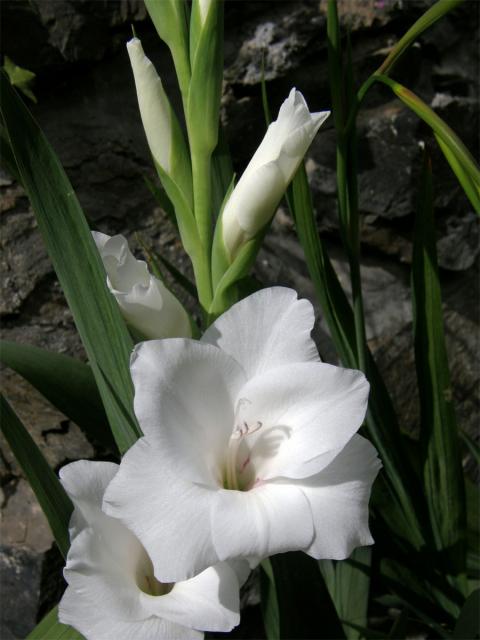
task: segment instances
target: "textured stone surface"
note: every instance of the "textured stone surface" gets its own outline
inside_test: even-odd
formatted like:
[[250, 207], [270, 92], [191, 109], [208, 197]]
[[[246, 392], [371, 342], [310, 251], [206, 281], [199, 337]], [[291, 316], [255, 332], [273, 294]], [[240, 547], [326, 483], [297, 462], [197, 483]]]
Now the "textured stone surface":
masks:
[[[158, 41], [140, 0], [3, 0], [2, 5], [2, 48], [15, 62], [38, 73], [34, 90], [39, 103], [32, 108], [66, 169], [87, 216], [100, 231], [125, 233], [136, 248], [135, 232], [140, 232], [148, 244], [191, 276], [191, 270], [175, 232], [142, 179], [155, 177], [139, 118], [130, 68], [123, 44], [130, 36], [132, 22], [157, 68], [176, 109], [180, 103], [168, 51]], [[427, 129], [383, 86], [371, 90], [358, 119], [360, 208], [362, 215], [362, 272], [369, 343], [393, 397], [402, 426], [410, 432], [418, 428], [418, 398], [414, 372], [409, 274], [421, 152], [419, 140], [433, 149], [438, 250], [442, 279], [447, 341], [458, 417], [461, 427], [473, 431], [479, 420], [478, 367], [478, 221]], [[294, 85], [304, 93], [312, 110], [328, 109], [330, 101], [327, 76], [326, 1], [297, 0], [290, 2], [226, 2], [225, 80], [222, 116], [237, 172], [241, 172], [264, 134], [260, 87], [263, 59], [272, 114]], [[82, 348], [23, 191], [7, 174], [0, 173], [1, 316], [3, 337], [83, 357]], [[1, 585], [4, 615], [1, 638], [23, 638], [39, 614], [45, 613], [62, 591], [61, 562], [49, 548], [52, 536], [26, 482], [6, 446], [0, 442], [0, 466], [2, 521]], [[455, 129], [474, 155], [478, 155], [478, 139], [471, 134], [478, 129], [478, 4], [469, 2], [430, 29], [396, 67], [394, 77], [417, 93]], [[342, 23], [351, 29], [352, 55], [358, 85], [376, 69], [399, 37], [429, 5], [427, 0], [338, 0]], [[79, 429], [50, 407], [26, 384], [7, 370], [2, 372], [2, 387], [54, 469], [71, 460], [96, 456]], [[311, 147], [307, 164], [318, 222], [341, 282], [348, 292], [348, 270], [338, 238], [335, 165], [335, 133], [331, 119]], [[288, 213], [280, 208], [254, 269], [262, 283], [291, 285], [316, 305], [315, 294]], [[315, 334], [322, 356], [329, 362], [337, 358], [318, 305]], [[237, 638], [259, 628], [258, 608], [253, 607]], [[180, 294], [191, 309], [193, 300]]]

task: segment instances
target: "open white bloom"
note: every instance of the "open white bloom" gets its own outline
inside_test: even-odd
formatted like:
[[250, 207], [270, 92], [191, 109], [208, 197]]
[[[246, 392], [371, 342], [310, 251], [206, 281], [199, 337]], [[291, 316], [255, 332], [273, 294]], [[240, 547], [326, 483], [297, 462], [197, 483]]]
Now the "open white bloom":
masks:
[[[101, 509], [105, 489], [118, 470], [118, 465], [106, 462], [79, 461], [65, 466], [60, 473], [61, 480], [74, 505], [70, 526], [71, 544], [64, 573], [68, 586], [59, 605], [59, 621], [74, 627], [89, 640], [146, 640], [201, 639], [204, 631], [228, 631], [239, 623], [239, 580], [246, 578], [245, 574], [240, 577], [227, 562], [208, 568], [193, 579], [182, 582], [162, 584], [154, 576], [151, 560], [138, 539], [119, 521], [104, 514]], [[244, 573], [245, 567], [238, 561], [235, 568]]]
[[134, 409], [144, 435], [124, 456], [117, 474], [105, 493], [104, 510], [129, 525], [149, 552], [157, 579], [168, 581], [190, 577], [221, 560], [243, 556], [257, 558], [291, 550], [303, 550], [315, 558], [346, 559], [355, 547], [373, 543], [368, 526], [368, 501], [373, 481], [380, 467], [375, 448], [357, 433], [366, 412], [369, 385], [362, 373], [322, 363], [310, 334], [314, 321], [313, 307], [290, 289], [279, 287], [259, 291], [233, 306], [210, 327], [200, 341], [177, 339], [147, 342], [137, 346], [132, 357], [131, 371], [135, 389]]
[[159, 279], [149, 273], [147, 265], [144, 261], [136, 259], [130, 251], [126, 238], [122, 235], [109, 236], [99, 232], [93, 231], [92, 233], [107, 273], [107, 283], [108, 287], [117, 300], [123, 315], [128, 324], [148, 339], [171, 337], [191, 337], [191, 327], [188, 315], [181, 304]]
[[245, 242], [254, 237], [268, 222], [272, 216], [318, 130], [329, 115], [329, 111], [310, 113], [308, 107], [302, 94], [293, 88], [280, 108], [277, 120], [271, 123], [262, 141], [224, 207], [222, 218], [223, 232], [223, 240], [231, 259]]

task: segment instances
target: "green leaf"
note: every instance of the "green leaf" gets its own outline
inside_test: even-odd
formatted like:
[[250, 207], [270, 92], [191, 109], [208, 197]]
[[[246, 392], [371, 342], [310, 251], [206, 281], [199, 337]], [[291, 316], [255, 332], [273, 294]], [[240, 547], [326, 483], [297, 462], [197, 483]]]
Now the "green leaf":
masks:
[[73, 507], [59, 480], [48, 464], [30, 435], [3, 395], [0, 395], [1, 423], [2, 432], [24, 474], [31, 486], [46, 517], [61, 553], [65, 558], [70, 545], [68, 527]]
[[144, 175], [143, 178], [147, 187], [159, 205], [165, 212], [171, 223], [178, 229], [178, 223], [176, 218], [174, 206], [163, 187], [159, 187], [151, 181], [148, 177]]
[[328, 639], [345, 638], [342, 627], [319, 568], [317, 562], [302, 552], [292, 552], [271, 557], [262, 563], [261, 584], [262, 610], [268, 640], [291, 639], [299, 638], [306, 639]]
[[469, 185], [467, 192], [467, 196], [472, 189], [475, 196], [472, 201], [472, 205], [476, 207], [479, 214], [480, 210], [477, 206], [480, 196], [480, 169], [471, 154], [457, 135], [438, 115], [415, 94], [399, 83], [385, 76], [377, 75], [376, 79], [389, 86], [398, 98], [432, 128], [437, 138], [443, 143], [441, 149], [448, 148], [447, 160], [454, 159], [454, 171], [457, 176], [460, 169], [462, 178], [461, 183], [464, 188], [465, 176], [468, 176]]
[[395, 621], [389, 633], [388, 638], [390, 640], [405, 640], [408, 636], [408, 631], [409, 615], [408, 608], [404, 607], [399, 616]]
[[28, 636], [26, 640], [83, 640], [83, 636], [71, 627], [63, 624], [58, 621], [58, 607], [56, 606], [48, 613]]
[[0, 119], [0, 164], [7, 172], [14, 179], [20, 184], [22, 184], [21, 180], [13, 153], [3, 121]]
[[463, 607], [458, 618], [454, 629], [452, 638], [459, 640], [476, 640], [480, 638], [479, 620], [480, 602], [480, 589], [476, 589], [473, 593], [470, 594]]
[[363, 547], [355, 549], [348, 560], [337, 562], [329, 560], [320, 561], [319, 566], [339, 617], [342, 622], [345, 634], [348, 640], [358, 640], [363, 635], [358, 631], [358, 627], [366, 628], [367, 624], [367, 613], [369, 598], [371, 563], [371, 548]]
[[0, 341], [0, 361], [18, 373], [37, 389], [48, 401], [80, 427], [91, 441], [97, 443], [114, 452], [116, 447], [91, 368], [80, 361], [70, 357], [32, 346], [6, 341]]
[[473, 439], [467, 432], [460, 430], [460, 436], [470, 453], [473, 459], [477, 465], [480, 465], [480, 448], [479, 444], [475, 441]]
[[191, 73], [189, 47], [189, 14], [187, 4], [182, 0], [145, 0], [145, 6], [160, 37], [168, 46], [172, 55], [184, 105], [187, 103], [189, 85]]
[[16, 87], [33, 102], [37, 104], [37, 100], [30, 87], [36, 75], [36, 74], [15, 64], [8, 56], [4, 56], [4, 68], [12, 85]]
[[[99, 388], [115, 439], [122, 453], [134, 443], [141, 433], [133, 413], [133, 391], [129, 368], [129, 358], [133, 345], [117, 304], [107, 288], [104, 268], [82, 211], [67, 177], [57, 157], [29, 112], [13, 90], [4, 73], [0, 77], [1, 112], [23, 184], [27, 192], [46, 246], [69, 305]], [[122, 406], [120, 410], [116, 405], [119, 401]]]
[[[371, 386], [368, 412], [366, 422], [370, 438], [377, 449], [385, 469], [385, 479], [392, 507], [399, 511], [398, 521], [403, 523], [403, 529], [414, 547], [419, 549], [425, 544], [421, 514], [424, 508], [421, 490], [417, 485], [414, 472], [410, 461], [404, 450], [404, 445], [392, 403], [383, 381], [367, 347], [367, 376]], [[352, 310], [331, 264], [322, 241], [317, 232], [310, 190], [304, 166], [301, 166], [293, 181], [293, 211], [298, 236], [304, 251], [309, 272], [335, 345], [344, 366], [357, 369], [355, 326]]]
[[377, 73], [388, 74], [399, 59], [422, 33], [448, 12], [461, 4], [464, 0], [438, 0], [421, 16], [396, 44], [378, 70]]
[[421, 424], [420, 439], [423, 450], [423, 471], [425, 491], [435, 547], [441, 554], [444, 567], [449, 573], [458, 574], [465, 570], [465, 494], [459, 437], [453, 403], [453, 397], [445, 342], [441, 296], [436, 253], [431, 166], [429, 157], [425, 156], [422, 178], [421, 195], [415, 223], [412, 270], [412, 280], [415, 356], [421, 413]]
[[218, 143], [212, 155], [212, 208], [217, 218], [220, 213], [226, 196], [233, 181], [234, 174], [230, 151], [222, 125], [219, 124]]
[[480, 214], [480, 195], [475, 186], [474, 182], [467, 171], [466, 172], [461, 162], [458, 161], [457, 157], [439, 135], [435, 133], [435, 137], [439, 146], [461, 185], [466, 195], [470, 201], [475, 211]]
[[479, 579], [480, 577], [480, 494], [478, 486], [466, 477], [465, 481], [467, 512], [467, 568], [469, 576]]

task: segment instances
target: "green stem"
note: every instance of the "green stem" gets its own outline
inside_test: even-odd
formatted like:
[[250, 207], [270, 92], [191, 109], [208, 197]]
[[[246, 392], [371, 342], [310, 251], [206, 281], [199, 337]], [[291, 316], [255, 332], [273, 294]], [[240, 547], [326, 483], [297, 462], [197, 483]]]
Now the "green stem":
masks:
[[205, 312], [209, 308], [213, 297], [211, 271], [212, 220], [211, 201], [211, 154], [192, 149], [192, 168], [194, 203], [194, 213], [197, 226], [201, 249], [201, 253], [195, 261], [194, 268], [200, 302]]
[[[366, 366], [366, 340], [360, 272], [360, 245], [356, 156], [357, 152], [355, 122], [355, 116], [360, 101], [350, 98], [353, 92], [352, 75], [348, 75], [347, 82], [342, 82], [343, 72], [341, 41], [336, 1], [328, 0], [328, 19], [327, 26], [329, 78], [335, 126], [337, 134], [337, 187], [341, 236], [349, 262], [354, 314], [357, 364], [360, 369], [365, 372]], [[352, 124], [349, 128], [344, 127], [349, 108]], [[361, 100], [368, 87], [362, 89]], [[347, 66], [351, 66], [350, 58]], [[352, 100], [352, 105], [348, 104]]]

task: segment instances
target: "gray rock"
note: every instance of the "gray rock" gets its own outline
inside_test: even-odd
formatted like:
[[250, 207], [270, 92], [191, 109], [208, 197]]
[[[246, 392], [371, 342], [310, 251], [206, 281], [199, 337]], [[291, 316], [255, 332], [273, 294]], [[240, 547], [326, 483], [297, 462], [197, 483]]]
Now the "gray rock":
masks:
[[27, 549], [14, 548], [1, 544], [0, 549], [0, 579], [2, 595], [2, 608], [0, 634], [2, 640], [25, 638], [35, 624], [41, 572], [41, 556]]

